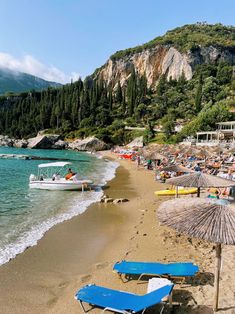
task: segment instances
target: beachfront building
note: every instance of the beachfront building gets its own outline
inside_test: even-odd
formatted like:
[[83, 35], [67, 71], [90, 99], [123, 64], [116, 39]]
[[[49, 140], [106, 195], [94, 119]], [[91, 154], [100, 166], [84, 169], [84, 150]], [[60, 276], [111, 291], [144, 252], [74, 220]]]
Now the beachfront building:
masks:
[[213, 131], [201, 132], [197, 132], [196, 145], [199, 146], [204, 146], [202, 145], [209, 146], [214, 146], [218, 145], [227, 146], [235, 146], [235, 121], [229, 121], [227, 122], [221, 122], [217, 123], [217, 130]]

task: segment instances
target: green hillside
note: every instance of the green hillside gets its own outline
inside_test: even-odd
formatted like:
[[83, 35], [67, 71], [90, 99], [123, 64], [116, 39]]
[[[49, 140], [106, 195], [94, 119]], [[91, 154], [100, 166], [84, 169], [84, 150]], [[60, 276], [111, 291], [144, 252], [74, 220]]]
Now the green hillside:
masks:
[[47, 81], [32, 75], [20, 72], [17, 72], [6, 69], [1, 69], [0, 67], [0, 94], [5, 94], [3, 93], [9, 92], [18, 93], [33, 90], [42, 90], [50, 86], [53, 87], [59, 86], [62, 84]]
[[162, 36], [157, 37], [149, 42], [142, 45], [127, 49], [119, 51], [112, 55], [111, 58], [112, 60], [125, 57], [142, 51], [146, 49], [152, 48], [159, 44], [164, 45], [172, 45], [180, 51], [186, 51], [198, 48], [198, 47], [215, 46], [230, 48], [235, 50], [235, 26], [226, 26], [219, 24], [212, 25], [204, 23], [196, 23], [198, 24], [187, 25], [180, 27], [174, 29], [169, 31]]
[[[183, 75], [177, 80], [171, 79], [167, 80], [165, 75], [161, 76], [156, 88], [152, 89], [147, 86], [147, 80], [145, 75], [141, 76], [133, 69], [127, 83], [121, 87], [120, 81], [115, 89], [101, 79], [88, 78], [84, 81], [80, 80], [74, 83], [65, 85], [60, 88], [49, 88], [41, 92], [22, 93], [16, 96], [6, 97], [0, 97], [0, 133], [20, 138], [34, 136], [39, 130], [48, 129], [72, 138], [94, 135], [107, 142], [115, 144], [122, 144], [141, 134], [125, 131], [124, 126], [141, 127], [147, 128], [144, 134], [146, 141], [157, 140], [167, 142], [177, 142], [190, 135], [194, 135], [198, 131], [213, 130], [219, 121], [234, 120], [235, 94], [234, 63], [228, 63], [218, 58], [216, 62], [199, 64], [195, 66], [192, 79], [187, 81]], [[198, 37], [198, 29], [202, 27], [201, 37], [196, 40], [209, 44], [208, 38], [213, 38], [212, 34], [216, 34], [213, 40], [221, 45], [221, 51], [227, 51], [227, 47], [232, 50], [230, 54], [234, 60], [234, 27], [229, 27], [218, 25], [189, 25], [167, 32], [165, 39], [172, 37], [177, 43], [176, 34], [185, 39], [182, 48], [192, 44], [188, 39]], [[184, 125], [180, 133], [175, 133], [175, 125], [180, 122]], [[162, 126], [162, 134], [155, 134], [153, 129], [157, 126]], [[189, 35], [184, 37], [185, 32]]]

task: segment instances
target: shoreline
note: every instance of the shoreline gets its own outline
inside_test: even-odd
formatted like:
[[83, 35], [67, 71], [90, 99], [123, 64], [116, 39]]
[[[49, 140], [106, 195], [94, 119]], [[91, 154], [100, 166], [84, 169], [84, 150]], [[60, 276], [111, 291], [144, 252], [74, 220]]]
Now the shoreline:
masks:
[[[36, 246], [30, 247], [10, 261], [0, 266], [0, 275], [1, 279], [0, 286], [0, 298], [1, 308], [0, 312], [7, 313], [44, 313], [48, 310], [50, 314], [51, 309], [47, 309], [54, 301], [53, 295], [59, 295], [61, 291], [66, 287], [68, 282], [73, 282], [73, 275], [82, 276], [87, 273], [91, 272], [92, 265], [99, 262], [99, 256], [104, 247], [108, 246], [116, 236], [122, 221], [128, 219], [128, 215], [124, 212], [117, 212], [114, 204], [102, 204], [98, 202], [91, 204], [84, 213], [54, 226], [49, 230], [45, 234], [38, 242]], [[129, 175], [123, 167], [116, 168], [116, 175], [112, 180], [108, 182], [104, 191], [114, 198], [120, 196], [120, 190], [115, 187], [120, 185], [116, 178], [125, 178]], [[54, 289], [49, 288], [51, 280], [55, 285]], [[12, 303], [12, 293], [17, 297]], [[71, 296], [72, 302], [76, 288]], [[39, 299], [41, 299], [41, 305], [37, 305]], [[32, 294], [32, 289], [36, 292]], [[128, 195], [133, 194], [131, 191]]]
[[[200, 274], [194, 278], [193, 283], [182, 287], [176, 283], [174, 288], [173, 301], [182, 304], [176, 308], [175, 313], [212, 313], [213, 287], [214, 255], [213, 245], [208, 243], [181, 235], [166, 227], [160, 226], [156, 218], [156, 212], [158, 205], [167, 198], [155, 198], [153, 191], [163, 189], [165, 185], [154, 181], [153, 172], [137, 167], [135, 163], [123, 160], [118, 160], [120, 164], [116, 171], [116, 177], [107, 184], [104, 192], [113, 198], [127, 197], [130, 201], [126, 203], [113, 204], [93, 203], [83, 214], [55, 226], [46, 233], [36, 246], [30, 248], [8, 263], [0, 267], [0, 300], [2, 313], [36, 313], [60, 314], [65, 313], [82, 313], [78, 303], [74, 298], [76, 291], [86, 284], [93, 283], [111, 288], [142, 294], [146, 293], [147, 284], [138, 285], [134, 279], [125, 284], [112, 271], [113, 264], [122, 259], [153, 262], [194, 261], [200, 268]], [[228, 309], [219, 313], [233, 313], [233, 294], [235, 282], [232, 272], [235, 255], [234, 247], [225, 246], [222, 251], [225, 264], [222, 271], [220, 306]], [[103, 153], [104, 158], [117, 159], [110, 153]], [[97, 314], [101, 311], [94, 309], [90, 313]]]
[[[4, 173], [2, 179], [2, 194], [3, 201], [1, 205], [2, 227], [1, 233], [0, 266], [10, 261], [30, 247], [37, 245], [38, 241], [44, 236], [46, 232], [56, 225], [82, 213], [92, 204], [99, 201], [103, 193], [101, 186], [112, 179], [115, 175], [117, 163], [100, 160], [99, 156], [91, 156], [87, 154], [81, 154], [72, 152], [64, 156], [71, 159], [72, 162], [76, 162], [76, 166], [78, 166], [78, 172], [84, 168], [91, 175], [95, 185], [92, 190], [85, 193], [81, 193], [76, 191], [56, 192], [41, 191], [30, 189], [28, 185], [28, 177], [30, 173], [34, 173], [35, 169], [40, 162], [34, 162], [22, 160], [16, 160], [12, 162], [4, 161], [1, 164], [1, 169]], [[20, 176], [21, 182], [17, 185], [18, 191], [22, 196], [21, 198], [15, 197], [15, 191], [10, 184], [6, 182], [7, 178], [7, 171], [4, 171], [4, 167], [8, 168], [12, 166], [12, 172]], [[19, 219], [12, 217], [11, 222], [4, 225], [5, 221], [3, 213], [8, 207], [19, 212]], [[51, 155], [63, 156], [58, 150]], [[8, 195], [12, 193], [13, 197], [7, 204]], [[28, 209], [21, 213], [20, 210], [22, 206]], [[82, 158], [86, 163], [77, 165]], [[19, 169], [22, 167], [25, 167], [23, 175]], [[42, 151], [41, 156], [46, 155], [47, 151]], [[90, 166], [93, 170], [89, 170]]]

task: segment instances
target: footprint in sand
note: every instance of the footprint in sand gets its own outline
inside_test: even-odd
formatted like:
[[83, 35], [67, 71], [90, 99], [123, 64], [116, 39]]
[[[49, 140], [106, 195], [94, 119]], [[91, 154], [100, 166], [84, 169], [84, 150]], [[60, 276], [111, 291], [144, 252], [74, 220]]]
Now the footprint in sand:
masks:
[[108, 266], [108, 262], [103, 262], [105, 263], [99, 263], [95, 264], [95, 268], [98, 269], [102, 269], [107, 267]]
[[59, 283], [58, 287], [61, 288], [67, 287], [66, 286], [70, 283], [68, 281], [64, 281], [64, 282]]
[[125, 257], [129, 255], [130, 253], [136, 251], [133, 249], [131, 249], [125, 253]]
[[85, 283], [89, 281], [91, 281], [89, 280], [93, 277], [89, 274], [85, 274], [87, 275], [84, 275], [80, 277], [80, 281], [83, 283]]

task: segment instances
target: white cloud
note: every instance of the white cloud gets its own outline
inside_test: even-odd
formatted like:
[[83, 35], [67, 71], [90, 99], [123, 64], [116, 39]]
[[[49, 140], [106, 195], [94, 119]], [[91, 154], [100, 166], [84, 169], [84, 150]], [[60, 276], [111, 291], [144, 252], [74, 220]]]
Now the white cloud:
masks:
[[78, 79], [81, 76], [77, 73], [73, 72], [70, 74], [66, 74], [54, 66], [52, 65], [48, 66], [42, 63], [32, 56], [30, 55], [26, 55], [21, 58], [16, 58], [9, 54], [0, 52], [0, 68], [7, 68], [14, 71], [24, 72], [33, 75], [37, 76], [46, 80], [51, 81], [63, 83], [67, 83], [71, 81], [71, 79], [74, 81]]

